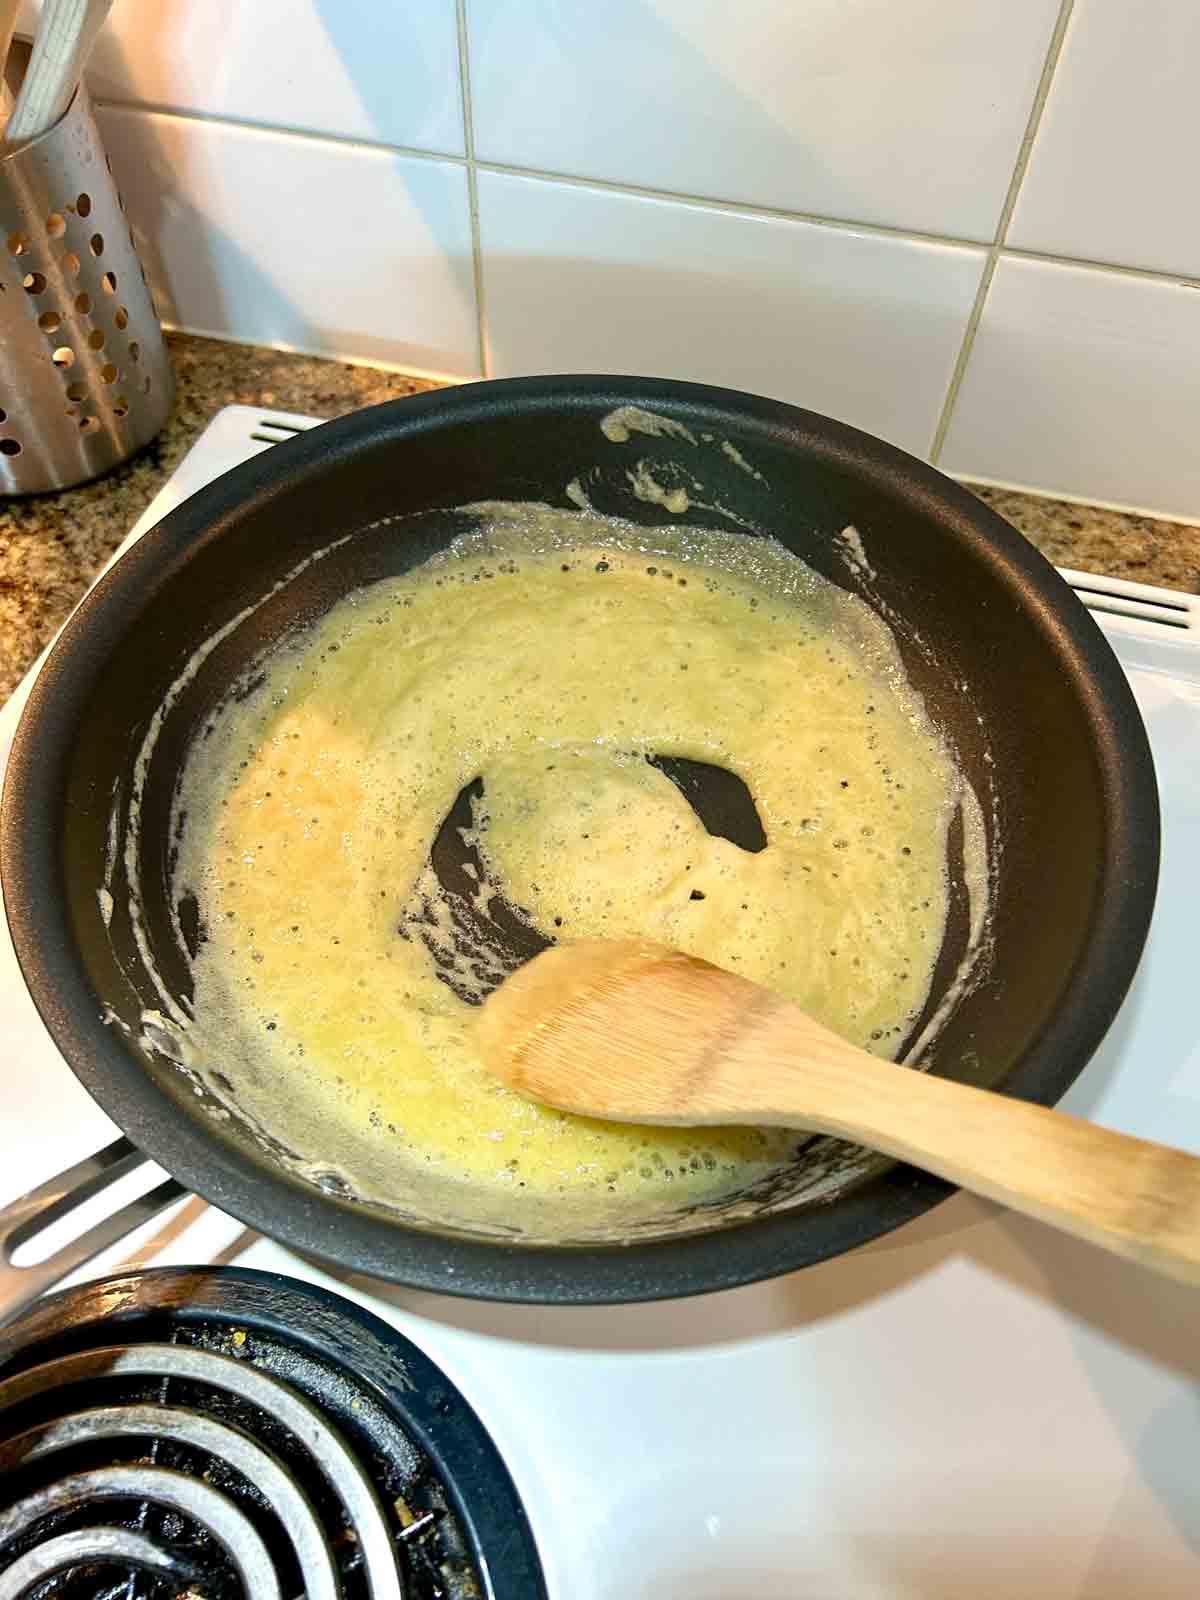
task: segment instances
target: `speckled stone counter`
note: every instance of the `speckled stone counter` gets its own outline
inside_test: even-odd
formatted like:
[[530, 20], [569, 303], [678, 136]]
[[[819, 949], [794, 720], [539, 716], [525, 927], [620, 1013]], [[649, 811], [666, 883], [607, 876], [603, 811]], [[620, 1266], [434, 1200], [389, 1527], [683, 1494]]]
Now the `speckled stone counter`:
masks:
[[1006, 490], [970, 485], [975, 493], [1015, 526], [1055, 565], [1200, 594], [1200, 527]]
[[360, 407], [436, 387], [425, 380], [313, 358], [181, 335], [167, 336], [177, 382], [176, 407], [162, 434], [132, 460], [92, 483], [59, 493], [0, 501], [0, 702], [7, 698], [98, 572], [218, 410], [227, 404], [243, 403], [328, 419]]
[[[215, 413], [226, 404], [243, 403], [329, 418], [359, 407], [435, 387], [427, 381], [324, 360], [173, 334], [168, 340], [178, 384], [175, 411], [163, 434], [133, 460], [100, 480], [75, 490], [0, 503], [0, 701], [7, 697], [96, 574]], [[980, 487], [976, 492], [1016, 526], [1057, 564], [1196, 592], [1200, 590], [1200, 528]]]

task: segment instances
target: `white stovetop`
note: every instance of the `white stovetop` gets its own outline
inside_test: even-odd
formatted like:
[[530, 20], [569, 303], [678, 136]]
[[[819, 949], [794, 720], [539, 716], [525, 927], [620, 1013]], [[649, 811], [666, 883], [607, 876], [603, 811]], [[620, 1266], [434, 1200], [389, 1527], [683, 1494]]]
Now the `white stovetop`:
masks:
[[[757, 1286], [684, 1302], [590, 1310], [490, 1306], [334, 1277], [192, 1198], [92, 1264], [80, 1278], [133, 1265], [230, 1262], [280, 1271], [338, 1288], [388, 1318], [446, 1369], [489, 1426], [525, 1500], [554, 1600], [973, 1600], [1194, 1600], [1200, 1579], [1200, 1296], [961, 1194], [899, 1233], [832, 1262]], [[1106, 620], [1148, 722], [1159, 770], [1165, 821], [1162, 885], [1146, 959], [1108, 1040], [1066, 1097], [1068, 1110], [1200, 1152], [1200, 1047], [1195, 1016], [1195, 908], [1200, 882], [1200, 633]], [[56, 1054], [23, 987], [5, 926], [0, 929], [0, 982], [5, 1060], [0, 1136], [0, 1205], [107, 1142], [117, 1133]], [[281, 433], [248, 407], [222, 412], [138, 531], [206, 480]], [[1156, 614], [1155, 590], [1100, 584], [1141, 615]], [[23, 692], [0, 713], [0, 759], [5, 759]]]

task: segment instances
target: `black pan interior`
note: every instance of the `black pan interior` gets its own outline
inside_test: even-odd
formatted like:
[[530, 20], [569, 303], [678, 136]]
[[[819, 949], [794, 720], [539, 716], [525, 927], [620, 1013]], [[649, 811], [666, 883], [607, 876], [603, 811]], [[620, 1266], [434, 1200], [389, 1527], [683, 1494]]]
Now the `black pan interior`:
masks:
[[[1125, 679], [1097, 628], [1052, 569], [989, 509], [912, 458], [822, 417], [728, 392], [648, 380], [579, 378], [488, 383], [386, 405], [317, 429], [231, 473], [172, 514], [102, 583], [73, 621], [36, 688], [13, 750], [3, 812], [3, 862], [9, 917], [30, 988], [66, 1056], [92, 1093], [139, 1144], [206, 1197], [301, 1249], [383, 1276], [445, 1290], [498, 1297], [595, 1301], [683, 1293], [733, 1284], [832, 1255], [907, 1220], [949, 1192], [939, 1181], [824, 1140], [806, 1150], [801, 1176], [724, 1206], [651, 1220], [629, 1243], [546, 1237], [544, 1228], [485, 1228], [434, 1204], [387, 1211], [296, 1176], [268, 1136], [225, 1118], [181, 1071], [139, 1043], [141, 1008], [154, 1003], [119, 889], [107, 927], [95, 895], [113, 813], [150, 719], [191, 654], [252, 602], [266, 598], [214, 648], [165, 721], [146, 788], [142, 835], [147, 934], [165, 970], [186, 984], [167, 922], [171, 853], [167, 822], [176, 773], [195, 730], [261, 652], [356, 587], [417, 564], [466, 525], [456, 507], [481, 499], [535, 500], [568, 507], [567, 484], [577, 479], [595, 508], [652, 526], [670, 515], [632, 495], [627, 474], [638, 460], [709, 507], [690, 519], [776, 536], [819, 571], [883, 611], [897, 633], [907, 666], [984, 804], [996, 865], [988, 968], [940, 1032], [933, 1070], [1050, 1103], [1080, 1071], [1114, 1015], [1146, 937], [1157, 868], [1157, 804], [1148, 744]], [[691, 435], [608, 440], [600, 420], [630, 404], [683, 423]], [[848, 558], [841, 530], [857, 528], [868, 565]], [[271, 593], [302, 561], [345, 535], [354, 535]]]

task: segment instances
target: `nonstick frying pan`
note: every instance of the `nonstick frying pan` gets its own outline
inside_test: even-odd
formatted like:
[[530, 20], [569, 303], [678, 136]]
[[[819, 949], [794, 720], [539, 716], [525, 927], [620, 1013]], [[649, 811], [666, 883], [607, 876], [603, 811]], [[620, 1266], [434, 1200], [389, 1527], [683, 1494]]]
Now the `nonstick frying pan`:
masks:
[[[154, 1001], [130, 922], [118, 841], [110, 921], [96, 895], [137, 751], [171, 684], [200, 646], [228, 628], [165, 716], [146, 778], [140, 851], [145, 933], [168, 980], [186, 992], [187, 968], [171, 936], [169, 807], [188, 741], [263, 651], [358, 586], [412, 567], [470, 523], [458, 507], [493, 498], [570, 506], [569, 484], [597, 509], [654, 528], [672, 515], [631, 492], [640, 461], [661, 485], [688, 490], [692, 521], [780, 539], [812, 566], [886, 615], [915, 682], [982, 801], [995, 874], [987, 951], [925, 1058], [932, 1070], [1050, 1104], [1082, 1070], [1113, 1018], [1141, 955], [1155, 895], [1159, 842], [1156, 786], [1147, 738], [1126, 680], [1100, 631], [1056, 572], [998, 516], [938, 472], [874, 438], [812, 413], [735, 392], [658, 380], [578, 376], [482, 383], [385, 404], [319, 427], [230, 472], [170, 514], [99, 583], [69, 623], [35, 685], [13, 746], [0, 816], [0, 864], [13, 939], [30, 992], [67, 1062], [132, 1142], [190, 1189], [282, 1242], [344, 1267], [426, 1289], [497, 1299], [591, 1303], [665, 1297], [730, 1287], [833, 1256], [914, 1218], [951, 1192], [942, 1181], [830, 1140], [812, 1140], [781, 1179], [724, 1203], [648, 1216], [616, 1238], [601, 1225], [557, 1237], [545, 1218], [516, 1212], [496, 1227], [430, 1190], [393, 1207], [364, 1202], [296, 1162], [272, 1132], [229, 1116], [145, 1039], [141, 1012]], [[714, 831], [722, 828], [719, 775], [670, 773]], [[965, 917], [958, 894], [933, 997], [948, 983]], [[660, 422], [601, 430], [604, 418], [631, 406]]]

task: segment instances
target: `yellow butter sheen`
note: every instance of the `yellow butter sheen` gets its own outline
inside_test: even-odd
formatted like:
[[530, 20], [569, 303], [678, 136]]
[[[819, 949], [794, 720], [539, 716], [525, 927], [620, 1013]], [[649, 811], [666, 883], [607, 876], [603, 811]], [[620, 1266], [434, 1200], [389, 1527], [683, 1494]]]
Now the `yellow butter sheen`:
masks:
[[[519, 1098], [488, 1075], [475, 1050], [475, 1011], [447, 987], [411, 918], [421, 903], [444, 928], [448, 914], [428, 866], [430, 844], [462, 785], [482, 776], [485, 794], [476, 838], [490, 874], [550, 937], [648, 936], [731, 968], [792, 998], [851, 1041], [892, 1053], [925, 1003], [946, 920], [946, 834], [961, 788], [954, 765], [905, 676], [891, 632], [864, 604], [818, 577], [772, 541], [686, 529], [646, 531], [587, 515], [498, 505], [479, 509], [482, 530], [424, 567], [350, 595], [301, 638], [262, 664], [262, 685], [227, 706], [189, 760], [177, 808], [185, 816], [176, 883], [196, 896], [206, 936], [194, 964], [196, 1058], [220, 1063], [241, 1104], [336, 1158], [344, 1143], [376, 1152], [375, 1174], [432, 1167], [448, 1179], [542, 1195], [586, 1190], [692, 1198], [726, 1192], [786, 1162], [795, 1137], [764, 1130], [651, 1130], [576, 1119]], [[685, 756], [735, 770], [753, 794], [769, 843], [755, 855], [708, 833], [678, 789], [645, 755]]]

